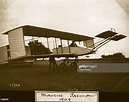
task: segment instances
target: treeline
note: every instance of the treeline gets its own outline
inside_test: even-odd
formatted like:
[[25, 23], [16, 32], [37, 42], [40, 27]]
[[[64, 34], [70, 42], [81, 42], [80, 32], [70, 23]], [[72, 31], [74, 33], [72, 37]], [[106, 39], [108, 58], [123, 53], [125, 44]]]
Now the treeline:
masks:
[[51, 53], [49, 48], [45, 47], [41, 42], [38, 42], [38, 40], [33, 40], [35, 41], [30, 41], [28, 44], [30, 48], [31, 55], [36, 55], [49, 54]]
[[101, 55], [102, 59], [125, 59], [126, 58], [123, 54], [119, 52], [120, 53], [115, 53], [111, 55]]

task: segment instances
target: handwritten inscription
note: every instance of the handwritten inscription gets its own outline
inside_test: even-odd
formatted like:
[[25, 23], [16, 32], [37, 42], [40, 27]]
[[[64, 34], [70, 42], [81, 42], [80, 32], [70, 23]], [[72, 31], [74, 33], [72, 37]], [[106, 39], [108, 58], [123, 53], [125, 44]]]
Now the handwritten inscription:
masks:
[[19, 87], [22, 86], [18, 83], [10, 83], [9, 86], [12, 87]]
[[69, 101], [76, 102], [74, 101], [79, 102], [84, 102], [84, 100], [87, 100], [85, 102], [98, 102], [98, 92], [96, 91], [91, 92], [87, 91], [89, 92], [85, 91], [84, 92], [80, 91], [82, 92], [77, 91], [73, 91], [69, 92], [70, 91], [64, 92], [55, 92], [51, 91], [53, 92], [49, 91], [51, 92], [47, 91], [48, 92], [42, 91], [37, 91], [35, 92], [36, 96], [35, 94], [36, 98], [35, 96], [36, 100], [36, 102], [41, 102], [39, 101], [46, 102], [53, 102], [56, 101], [57, 102], [66, 101], [64, 102]]

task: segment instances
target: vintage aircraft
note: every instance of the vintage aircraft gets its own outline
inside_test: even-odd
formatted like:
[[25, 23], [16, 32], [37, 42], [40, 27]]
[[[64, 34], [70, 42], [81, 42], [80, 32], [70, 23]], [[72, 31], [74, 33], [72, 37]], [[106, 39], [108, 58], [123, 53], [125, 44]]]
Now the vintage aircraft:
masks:
[[[117, 41], [126, 37], [125, 35], [119, 34], [114, 31], [111, 30], [103, 32], [102, 33], [95, 36], [96, 37], [102, 38], [101, 40], [95, 43], [94, 42], [94, 38], [92, 37], [82, 35], [78, 34], [75, 34], [67, 32], [50, 29], [46, 28], [36, 27], [37, 26], [24, 25], [8, 31], [3, 33], [8, 35], [9, 45], [0, 48], [1, 55], [0, 56], [2, 56], [0, 60], [0, 62], [5, 62], [9, 63], [17, 61], [22, 61], [24, 62], [31, 59], [44, 58], [49, 58], [50, 66], [54, 67], [58, 67], [58, 66], [53, 64], [56, 64], [55, 58], [59, 58], [63, 57], [67, 59], [65, 60], [59, 65], [59, 68], [64, 68], [68, 62], [68, 58], [75, 58], [75, 60], [71, 62], [70, 61], [70, 66], [74, 68], [77, 64], [78, 60], [78, 56], [81, 56], [95, 53], [100, 47], [104, 46], [104, 45], [112, 40]], [[49, 51], [52, 53], [47, 53], [33, 54], [30, 46], [26, 46], [25, 44], [25, 40], [24, 36], [42, 37], [46, 38], [47, 42], [47, 46], [49, 50], [50, 49], [49, 40], [49, 38], [54, 38], [55, 40], [55, 45], [53, 45], [53, 47], [52, 51]], [[84, 47], [80, 47], [76, 45], [76, 42], [81, 43], [79, 42], [83, 42]], [[62, 40], [66, 40], [67, 42], [67, 46], [63, 46], [62, 41]], [[60, 39], [60, 46], [57, 42], [57, 38]], [[70, 45], [70, 41], [72, 41], [71, 43]], [[36, 47], [35, 49], [37, 50]], [[39, 44], [38, 42], [37, 44]]]

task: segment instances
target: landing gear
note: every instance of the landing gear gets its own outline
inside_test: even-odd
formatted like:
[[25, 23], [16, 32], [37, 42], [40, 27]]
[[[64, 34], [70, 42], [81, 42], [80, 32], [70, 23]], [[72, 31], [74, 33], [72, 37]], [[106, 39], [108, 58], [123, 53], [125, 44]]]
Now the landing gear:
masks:
[[68, 59], [67, 59], [63, 60], [63, 61], [59, 66], [59, 70], [62, 71], [66, 70], [67, 68]]
[[77, 68], [77, 62], [71, 62], [70, 64], [70, 68], [75, 69]]
[[61, 63], [59, 66], [59, 70], [62, 71], [64, 71], [66, 68], [67, 67], [65, 63]]
[[78, 57], [76, 57], [72, 63], [71, 61], [70, 68], [75, 69], [77, 69]]
[[62, 70], [66, 70], [77, 69], [77, 65], [78, 59], [76, 58], [75, 57], [74, 61], [73, 61], [66, 59], [59, 65], [59, 69]]
[[71, 69], [76, 70], [77, 69], [77, 65], [78, 61], [77, 57], [73, 60], [68, 60], [68, 58], [67, 58], [64, 60], [63, 60], [62, 64], [61, 62], [59, 66], [57, 65], [54, 57], [50, 57], [49, 60], [50, 63], [48, 68], [51, 69], [58, 69], [59, 71], [63, 71], [63, 72], [67, 70], [73, 70]]

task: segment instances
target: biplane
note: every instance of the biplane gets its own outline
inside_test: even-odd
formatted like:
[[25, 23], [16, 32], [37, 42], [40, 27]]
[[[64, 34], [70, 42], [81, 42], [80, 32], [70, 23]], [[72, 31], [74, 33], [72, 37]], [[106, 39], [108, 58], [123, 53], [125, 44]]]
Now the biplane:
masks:
[[[52, 63], [56, 63], [55, 58], [60, 58], [64, 57], [65, 59], [59, 66], [60, 69], [61, 68], [65, 67], [68, 62], [67, 58], [74, 58], [74, 59], [71, 63], [70, 61], [70, 66], [73, 67], [77, 66], [78, 58], [80, 56], [87, 55], [95, 53], [98, 49], [106, 44], [111, 41], [118, 41], [121, 39], [125, 38], [126, 36], [122, 34], [118, 34], [117, 32], [110, 30], [103, 32], [95, 36], [101, 38], [101, 40], [95, 43], [93, 37], [77, 34], [67, 32], [56, 30], [45, 28], [38, 27], [29, 25], [24, 25], [10, 30], [3, 33], [4, 34], [8, 35], [8, 37], [9, 45], [5, 46], [0, 48], [0, 54], [1, 58], [0, 61], [2, 62], [6, 62], [10, 63], [14, 61], [22, 61], [24, 62], [28, 60], [31, 60], [39, 58], [49, 58], [50, 66], [54, 67], [58, 67], [58, 66], [56, 66]], [[25, 36], [38, 37], [42, 37], [46, 38], [47, 46], [48, 49], [50, 49], [47, 53], [42, 53], [39, 48], [39, 50], [41, 53], [32, 53], [32, 48], [36, 50], [40, 47], [41, 49], [42, 44], [37, 42], [38, 47], [33, 48], [32, 46], [26, 46], [25, 41]], [[55, 39], [54, 40], [53, 47], [51, 45], [50, 47], [49, 40], [51, 38]], [[63, 46], [63, 41], [64, 39], [67, 43], [67, 46]], [[79, 44], [81, 43], [84, 45], [80, 47]], [[59, 39], [60, 43], [56, 41]], [[36, 42], [31, 41], [34, 43]], [[77, 42], [78, 44], [78, 45], [76, 44]], [[50, 48], [51, 46], [51, 49]]]

